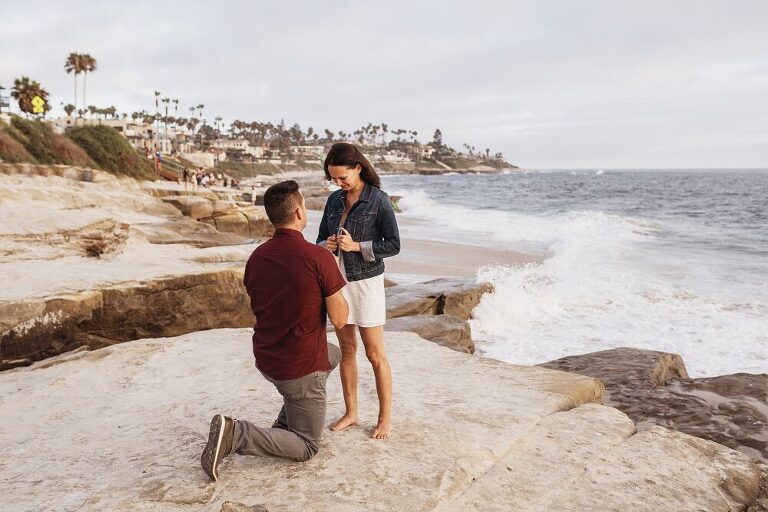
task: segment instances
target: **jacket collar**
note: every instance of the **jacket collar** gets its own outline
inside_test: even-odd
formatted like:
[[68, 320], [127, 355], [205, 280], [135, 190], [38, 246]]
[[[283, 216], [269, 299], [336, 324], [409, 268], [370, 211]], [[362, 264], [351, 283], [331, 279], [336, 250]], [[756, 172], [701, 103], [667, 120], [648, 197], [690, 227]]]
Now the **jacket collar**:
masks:
[[[358, 201], [359, 202], [369, 202], [373, 193], [373, 189], [374, 187], [366, 183]], [[346, 195], [346, 191], [340, 189], [339, 201], [341, 204], [343, 209], [345, 203]]]

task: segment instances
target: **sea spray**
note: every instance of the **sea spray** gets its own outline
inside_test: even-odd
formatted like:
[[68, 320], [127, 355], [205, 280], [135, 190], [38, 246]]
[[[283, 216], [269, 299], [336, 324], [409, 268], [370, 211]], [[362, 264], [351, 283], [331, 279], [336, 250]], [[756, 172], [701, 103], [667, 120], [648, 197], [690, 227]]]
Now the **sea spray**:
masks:
[[405, 217], [415, 220], [403, 234], [406, 245], [408, 236], [481, 246], [498, 247], [542, 254], [544, 263], [515, 267], [485, 267], [478, 274], [478, 279], [494, 283], [496, 292], [485, 296], [474, 313], [471, 328], [481, 354], [520, 364], [535, 364], [563, 356], [622, 346], [660, 350], [682, 354], [692, 376], [768, 371], [768, 260], [762, 248], [768, 241], [764, 228], [765, 205], [750, 196], [768, 190], [768, 174], [761, 174], [756, 186], [746, 180], [739, 200], [724, 205], [716, 186], [723, 177], [608, 173], [597, 176], [593, 173], [530, 175], [387, 178], [386, 184], [400, 195]]

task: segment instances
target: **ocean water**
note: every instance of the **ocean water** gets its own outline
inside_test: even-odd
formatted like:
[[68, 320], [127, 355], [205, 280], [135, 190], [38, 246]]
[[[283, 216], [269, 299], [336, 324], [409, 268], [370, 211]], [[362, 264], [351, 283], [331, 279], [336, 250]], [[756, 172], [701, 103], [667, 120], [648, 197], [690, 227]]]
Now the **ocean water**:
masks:
[[400, 197], [404, 216], [425, 220], [402, 234], [406, 245], [407, 235], [494, 247], [504, 247], [543, 255], [543, 263], [520, 266], [492, 266], [479, 269], [478, 279], [492, 281], [496, 292], [484, 297], [470, 322], [480, 354], [518, 364], [536, 364], [564, 356], [624, 346], [681, 353], [690, 374], [698, 377], [741, 372], [768, 373], [768, 171], [547, 171], [492, 175], [384, 176], [383, 189]]

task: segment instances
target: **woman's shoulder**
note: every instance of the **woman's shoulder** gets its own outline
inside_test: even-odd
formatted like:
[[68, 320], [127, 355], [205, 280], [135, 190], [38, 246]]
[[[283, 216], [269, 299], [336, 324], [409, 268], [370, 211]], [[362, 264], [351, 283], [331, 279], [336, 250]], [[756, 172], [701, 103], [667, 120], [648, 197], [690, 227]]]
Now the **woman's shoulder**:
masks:
[[388, 196], [386, 192], [381, 189], [377, 187], [371, 186], [371, 196], [369, 196], [373, 199], [381, 199], [388, 198]]

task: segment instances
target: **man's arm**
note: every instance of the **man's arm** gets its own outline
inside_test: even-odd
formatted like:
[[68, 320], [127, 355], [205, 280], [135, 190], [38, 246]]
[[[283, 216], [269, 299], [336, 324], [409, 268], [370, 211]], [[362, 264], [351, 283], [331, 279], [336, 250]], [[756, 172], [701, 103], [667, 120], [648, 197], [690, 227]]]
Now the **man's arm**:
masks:
[[349, 312], [349, 308], [341, 290], [338, 290], [337, 292], [325, 298], [325, 303], [329, 318], [336, 329], [341, 329], [346, 325]]

